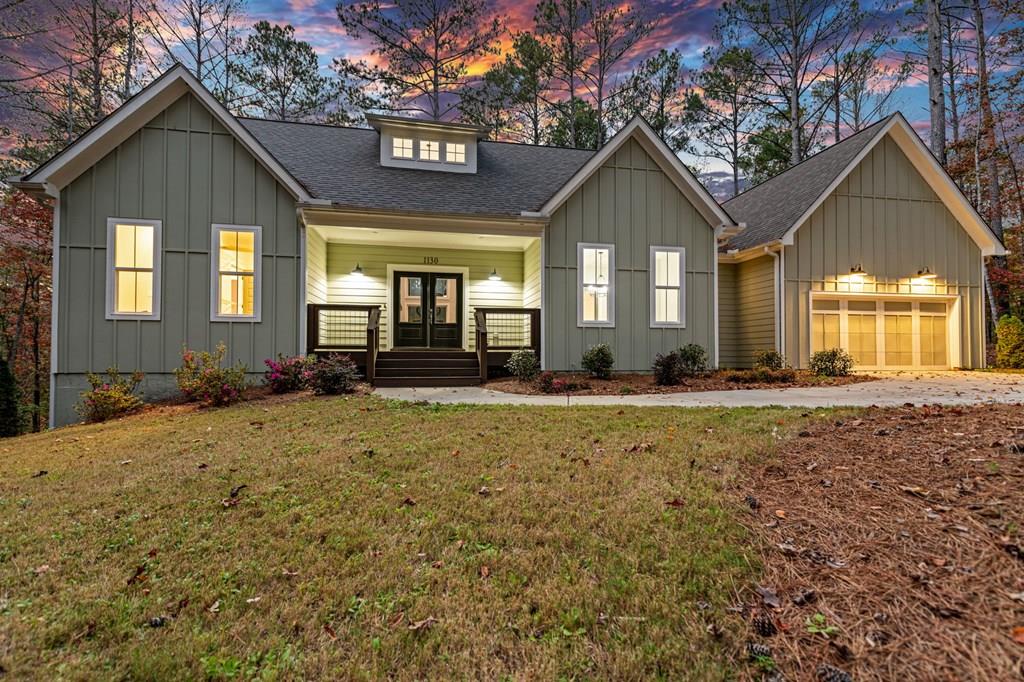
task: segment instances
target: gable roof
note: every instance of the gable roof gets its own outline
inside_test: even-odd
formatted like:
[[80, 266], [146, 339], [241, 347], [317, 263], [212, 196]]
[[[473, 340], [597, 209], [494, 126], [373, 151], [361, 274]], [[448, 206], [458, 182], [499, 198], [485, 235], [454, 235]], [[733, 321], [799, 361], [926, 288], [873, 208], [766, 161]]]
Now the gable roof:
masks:
[[313, 199], [308, 192], [239, 122], [184, 66], [178, 64], [168, 70], [62, 150], [27, 175], [13, 181], [13, 185], [26, 189], [35, 189], [51, 193], [64, 187], [137, 131], [184, 94], [190, 92], [197, 97], [219, 123], [232, 133], [239, 141], [297, 200], [306, 201]]
[[587, 161], [576, 173], [555, 192], [539, 211], [540, 215], [549, 216], [560, 206], [612, 157], [629, 139], [635, 139], [654, 160], [704, 218], [716, 229], [721, 226], [736, 226], [735, 222], [728, 212], [719, 204], [671, 149], [641, 116], [636, 116]]
[[319, 200], [348, 208], [491, 216], [518, 217], [524, 212], [537, 211], [552, 194], [569, 180], [596, 152], [588, 150], [481, 141], [477, 149], [477, 172], [473, 174], [444, 173], [433, 170], [382, 166], [380, 162], [379, 136], [376, 130], [303, 123], [295, 123], [241, 118], [240, 123], [256, 138]]
[[812, 156], [791, 168], [724, 203], [725, 209], [740, 222], [746, 224], [746, 229], [730, 239], [727, 248], [742, 250], [773, 242], [793, 244], [793, 234], [827, 198], [847, 176], [886, 135], [891, 135], [927, 183], [979, 246], [984, 255], [1004, 255], [1005, 248], [925, 145], [904, 117], [897, 112]]

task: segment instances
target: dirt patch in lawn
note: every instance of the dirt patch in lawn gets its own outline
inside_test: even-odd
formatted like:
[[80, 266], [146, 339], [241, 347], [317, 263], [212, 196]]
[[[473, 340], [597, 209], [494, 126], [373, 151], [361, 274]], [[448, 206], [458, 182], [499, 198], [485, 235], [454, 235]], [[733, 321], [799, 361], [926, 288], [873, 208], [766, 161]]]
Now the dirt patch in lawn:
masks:
[[[791, 382], [763, 383], [741, 383], [727, 380], [728, 372], [723, 371], [684, 380], [680, 385], [664, 386], [656, 384], [652, 374], [626, 373], [616, 374], [610, 379], [605, 380], [593, 378], [584, 373], [555, 373], [555, 378], [586, 387], [570, 391], [574, 395], [606, 395], [661, 394], [729, 390], [760, 389], [774, 389], [817, 386], [837, 386], [876, 380], [874, 376], [860, 374], [836, 378], [821, 377], [805, 371], [796, 371], [796, 380]], [[486, 385], [488, 389], [520, 394], [544, 394], [537, 382], [524, 383], [512, 378], [502, 378], [489, 381]]]
[[851, 419], [824, 418], [778, 448], [778, 454], [752, 470], [738, 493], [752, 509], [751, 527], [763, 540], [763, 586], [746, 600], [754, 658], [763, 670], [777, 669], [788, 679], [819, 679], [822, 664], [850, 673], [854, 679], [983, 680], [1020, 679], [1024, 671], [1024, 479], [1024, 409], [1020, 404], [966, 408], [937, 407], [869, 410]]

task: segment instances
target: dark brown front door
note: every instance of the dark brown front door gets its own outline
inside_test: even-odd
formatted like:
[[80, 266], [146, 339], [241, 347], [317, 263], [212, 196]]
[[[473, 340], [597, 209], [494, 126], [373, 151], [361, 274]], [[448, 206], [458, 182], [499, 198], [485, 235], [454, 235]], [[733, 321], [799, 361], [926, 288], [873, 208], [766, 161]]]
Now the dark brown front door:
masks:
[[395, 272], [393, 292], [394, 347], [444, 348], [460, 348], [462, 344], [462, 324], [463, 310], [462, 289], [463, 277], [458, 273]]

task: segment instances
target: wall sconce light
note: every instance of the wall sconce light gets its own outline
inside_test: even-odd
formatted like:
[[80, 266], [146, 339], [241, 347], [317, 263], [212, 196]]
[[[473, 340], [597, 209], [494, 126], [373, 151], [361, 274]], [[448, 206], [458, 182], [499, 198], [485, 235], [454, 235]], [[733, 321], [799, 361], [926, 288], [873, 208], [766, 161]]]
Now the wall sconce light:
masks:
[[495, 268], [492, 268], [492, 271], [488, 277], [489, 281], [501, 281], [501, 277], [497, 272]]
[[357, 264], [353, 270], [351, 271], [351, 275], [359, 277], [362, 277], [364, 274], [360, 264], [357, 261]]
[[868, 274], [859, 263], [850, 269], [850, 276], [857, 279], [865, 277]]
[[937, 278], [937, 275], [931, 271], [929, 267], [925, 267], [917, 271], [915, 278], [922, 279], [933, 279]]

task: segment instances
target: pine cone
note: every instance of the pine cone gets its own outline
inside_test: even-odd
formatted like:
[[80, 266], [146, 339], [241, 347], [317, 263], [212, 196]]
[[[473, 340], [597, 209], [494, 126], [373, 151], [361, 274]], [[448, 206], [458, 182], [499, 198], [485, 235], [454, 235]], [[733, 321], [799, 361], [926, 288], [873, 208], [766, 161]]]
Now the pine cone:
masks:
[[850, 674], [836, 667], [826, 664], [822, 664], [817, 669], [817, 678], [819, 682], [852, 682], [853, 678]]
[[756, 633], [763, 637], [771, 637], [777, 634], [777, 628], [771, 616], [765, 613], [759, 613], [752, 619], [752, 625]]
[[751, 641], [747, 643], [746, 648], [748, 656], [751, 661], [755, 661], [759, 658], [768, 658], [772, 656], [772, 649], [767, 645], [757, 642]]

